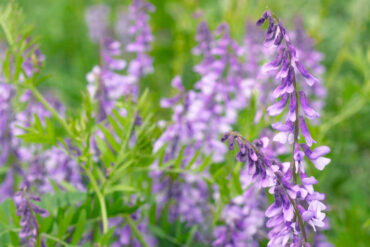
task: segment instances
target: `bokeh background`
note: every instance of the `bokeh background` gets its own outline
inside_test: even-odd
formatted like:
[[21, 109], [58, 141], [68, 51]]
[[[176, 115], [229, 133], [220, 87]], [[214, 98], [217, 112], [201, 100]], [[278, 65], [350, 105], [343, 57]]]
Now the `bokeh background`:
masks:
[[[370, 13], [368, 0], [312, 0], [308, 1], [294, 0], [265, 1], [257, 0], [150, 0], [156, 7], [156, 11], [152, 15], [151, 23], [155, 37], [152, 55], [155, 59], [155, 72], [143, 79], [140, 86], [150, 88], [153, 103], [158, 103], [160, 98], [171, 95], [169, 84], [172, 77], [181, 74], [186, 85], [189, 89], [198, 77], [191, 69], [196, 62], [190, 52], [195, 43], [194, 38], [197, 22], [191, 15], [200, 8], [204, 13], [204, 17], [213, 28], [223, 21], [229, 22], [234, 39], [241, 40], [244, 34], [244, 27], [247, 19], [256, 20], [267, 7], [277, 14], [287, 27], [291, 27], [292, 20], [297, 16], [301, 16], [306, 30], [316, 41], [316, 48], [325, 55], [324, 65], [326, 69], [324, 76], [324, 83], [328, 90], [328, 96], [322, 117], [322, 124], [314, 129], [314, 135], [320, 143], [325, 143], [332, 148], [331, 158], [333, 162], [323, 171], [314, 175], [319, 179], [318, 190], [327, 194], [327, 200], [331, 208], [329, 214], [331, 229], [327, 234], [329, 239], [337, 246], [369, 246], [370, 242], [370, 48]], [[53, 76], [44, 85], [55, 92], [65, 103], [74, 108], [80, 105], [81, 92], [86, 86], [85, 76], [98, 61], [98, 47], [89, 41], [85, 19], [85, 9], [92, 4], [105, 3], [115, 8], [129, 4], [129, 0], [92, 1], [82, 0], [17, 0], [25, 12], [27, 21], [35, 26], [34, 34], [40, 39], [41, 49], [47, 58], [45, 72]], [[166, 112], [159, 111], [159, 117], [166, 117]]]

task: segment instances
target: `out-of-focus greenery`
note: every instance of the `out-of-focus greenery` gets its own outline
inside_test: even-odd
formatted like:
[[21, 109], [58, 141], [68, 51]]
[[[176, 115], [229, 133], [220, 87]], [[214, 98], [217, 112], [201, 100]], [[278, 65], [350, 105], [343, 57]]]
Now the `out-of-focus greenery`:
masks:
[[[204, 18], [214, 27], [222, 21], [229, 22], [234, 38], [241, 40], [244, 33], [244, 27], [246, 19], [256, 20], [267, 7], [277, 14], [288, 27], [295, 16], [301, 15], [307, 32], [317, 40], [316, 48], [325, 55], [324, 64], [327, 70], [324, 76], [324, 83], [328, 89], [328, 96], [321, 126], [314, 130], [316, 139], [321, 143], [329, 145], [332, 149], [331, 157], [332, 163], [322, 172], [315, 174], [319, 179], [319, 190], [325, 192], [331, 209], [329, 213], [331, 228], [327, 235], [336, 246], [368, 246], [370, 241], [370, 159], [370, 40], [369, 4], [367, 0], [327, 0], [295, 1], [283, 0], [277, 1], [239, 0], [151, 0], [157, 10], [152, 15], [151, 23], [155, 37], [154, 47], [152, 54], [155, 59], [155, 72], [142, 81], [142, 87], [149, 87], [154, 102], [158, 102], [160, 97], [169, 96], [172, 92], [168, 89], [171, 78], [178, 73], [184, 78], [186, 86], [191, 87], [198, 77], [191, 71], [195, 62], [190, 50], [195, 44], [194, 38], [197, 22], [192, 16], [197, 9], [202, 9], [205, 14]], [[86, 84], [85, 75], [98, 61], [98, 47], [89, 41], [84, 16], [85, 8], [91, 4], [103, 2], [116, 7], [122, 4], [126, 5], [130, 2], [126, 0], [87, 1], [83, 0], [17, 0], [24, 10], [27, 20], [35, 26], [35, 34], [41, 38], [41, 49], [47, 57], [46, 71], [53, 76], [45, 85], [56, 92], [70, 106], [80, 106], [81, 92]]]

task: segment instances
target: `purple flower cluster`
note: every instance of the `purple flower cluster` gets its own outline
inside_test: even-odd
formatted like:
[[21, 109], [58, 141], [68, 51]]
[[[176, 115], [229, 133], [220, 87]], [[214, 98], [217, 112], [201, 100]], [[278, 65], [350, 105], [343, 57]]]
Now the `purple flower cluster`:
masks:
[[[20, 225], [22, 229], [19, 234], [19, 236], [24, 244], [28, 243], [26, 245], [32, 247], [36, 246], [36, 242], [38, 237], [38, 226], [35, 214], [44, 217], [48, 217], [50, 213], [31, 202], [34, 201], [41, 201], [40, 197], [35, 196], [27, 193], [27, 187], [21, 187], [19, 192], [16, 193], [14, 197], [14, 201], [16, 205], [17, 211], [16, 210], [17, 216], [21, 216]], [[44, 242], [42, 240], [42, 246], [46, 246]]]
[[[162, 99], [161, 106], [166, 108], [171, 106], [174, 111], [172, 118], [173, 123], [167, 127], [163, 134], [155, 144], [155, 151], [168, 142], [165, 155], [165, 162], [176, 159], [183, 147], [183, 159], [180, 167], [184, 167], [200, 149], [201, 153], [192, 167], [198, 167], [205, 160], [201, 157], [211, 155], [213, 162], [221, 162], [225, 159], [226, 150], [219, 140], [220, 136], [231, 129], [233, 124], [237, 121], [237, 113], [248, 105], [256, 81], [251, 78], [252, 73], [245, 70], [246, 65], [243, 59], [245, 47], [241, 47], [231, 38], [228, 25], [223, 23], [212, 34], [206, 22], [200, 22], [196, 37], [198, 44], [193, 50], [194, 55], [202, 55], [202, 61], [193, 68], [202, 78], [193, 86], [197, 89], [186, 92], [182, 85], [180, 77], [175, 77], [171, 85], [179, 91], [178, 95], [168, 99]], [[167, 204], [171, 205], [168, 210], [172, 220], [178, 217], [189, 225], [197, 224], [208, 233], [211, 227], [203, 222], [209, 222], [213, 205], [210, 201], [211, 192], [202, 176], [209, 176], [207, 169], [200, 174], [183, 174], [175, 180], [162, 172], [153, 171], [153, 192], [157, 194], [159, 210]], [[213, 244], [217, 246], [239, 246], [249, 243], [258, 243], [258, 236], [263, 225], [263, 213], [261, 209], [264, 196], [258, 195], [260, 199], [250, 200], [250, 196], [256, 194], [259, 188], [253, 186], [242, 195], [235, 198], [224, 209], [220, 221], [225, 225], [218, 225], [214, 231]], [[205, 233], [197, 234], [198, 239], [206, 239], [213, 238]], [[246, 184], [247, 178], [243, 179], [242, 184]], [[214, 200], [219, 201], [219, 197], [215, 196]], [[152, 165], [157, 169], [158, 163]], [[218, 191], [217, 185], [213, 190]]]
[[[239, 150], [236, 159], [241, 162], [247, 162], [248, 172], [261, 187], [269, 188], [269, 192], [274, 195], [275, 202], [266, 210], [265, 214], [269, 219], [265, 225], [270, 229], [268, 234], [269, 240], [268, 246], [286, 246], [291, 239], [291, 246], [309, 246], [304, 223], [309, 223], [315, 232], [317, 227], [324, 227], [325, 212], [326, 207], [323, 203], [324, 195], [314, 191], [313, 185], [318, 182], [315, 178], [306, 175], [303, 159], [305, 155], [320, 171], [331, 161], [323, 156], [331, 151], [327, 146], [321, 146], [311, 150], [311, 145], [316, 142], [312, 139], [304, 118], [313, 119], [320, 117], [318, 113], [310, 107], [305, 93], [298, 90], [296, 71], [299, 71], [301, 77], [305, 79], [308, 86], [312, 86], [319, 81], [308, 72], [299, 58], [295, 48], [290, 40], [284, 26], [267, 10], [257, 22], [257, 25], [262, 25], [267, 19], [269, 23], [264, 43], [265, 46], [273, 46], [277, 51], [276, 59], [263, 66], [263, 71], [275, 71], [275, 78], [282, 81], [272, 92], [273, 98], [280, 98], [280, 101], [267, 108], [267, 112], [272, 116], [281, 115], [289, 101], [285, 123], [279, 122], [272, 124], [272, 128], [280, 132], [273, 139], [284, 144], [288, 143], [292, 145], [293, 155], [292, 162], [281, 163], [274, 157], [269, 157], [261, 150], [258, 142], [251, 144], [238, 134], [232, 132], [225, 135], [222, 141], [229, 140], [229, 149], [234, 149], [234, 141], [238, 142]], [[298, 141], [300, 131], [306, 142], [299, 145]], [[299, 176], [301, 183], [300, 185], [297, 180]]]
[[266, 210], [265, 214], [269, 219], [266, 224], [267, 227], [272, 228], [268, 235], [270, 241], [268, 246], [285, 246], [292, 237], [293, 229], [297, 232], [301, 232], [300, 227], [295, 221], [295, 215], [298, 211], [295, 201], [299, 190], [299, 188], [290, 181], [291, 177], [290, 163], [281, 163], [274, 157], [264, 151], [267, 146], [267, 142], [266, 139], [254, 141], [254, 143], [248, 142], [245, 138], [234, 132], [229, 132], [221, 139], [224, 141], [228, 140], [229, 144], [229, 149], [233, 151], [236, 142], [239, 148], [239, 151], [236, 157], [238, 161], [247, 163], [246, 168], [252, 182], [263, 188], [268, 188], [270, 193], [274, 194], [275, 202]]
[[127, 29], [126, 34], [129, 40], [128, 44], [124, 47], [124, 51], [133, 54], [134, 58], [129, 63], [122, 59], [122, 46], [120, 42], [113, 39], [112, 35], [106, 35], [109, 33], [107, 21], [109, 12], [106, 6], [100, 6], [90, 7], [87, 11], [86, 18], [88, 22], [90, 35], [92, 40], [99, 43], [100, 47], [100, 65], [94, 67], [92, 71], [87, 74], [88, 88], [89, 94], [99, 102], [99, 112], [98, 119], [101, 120], [105, 119], [115, 106], [116, 102], [123, 97], [130, 97], [136, 100], [139, 93], [139, 80], [145, 75], [153, 71], [152, 65], [153, 61], [147, 53], [151, 50], [151, 44], [153, 38], [149, 24], [149, 12], [154, 12], [154, 7], [150, 4], [141, 0], [134, 0], [132, 4], [129, 8], [129, 14], [128, 21], [123, 27], [116, 26], [116, 30], [121, 29]]
[[243, 194], [232, 199], [230, 203], [223, 208], [220, 218], [224, 223], [223, 225], [216, 226], [213, 232], [214, 236], [213, 246], [227, 246], [231, 247], [246, 246], [258, 246], [259, 242], [263, 237], [264, 212], [263, 209], [266, 203], [265, 196], [257, 186], [253, 184], [247, 169], [243, 169], [240, 174], [240, 180], [242, 184]]

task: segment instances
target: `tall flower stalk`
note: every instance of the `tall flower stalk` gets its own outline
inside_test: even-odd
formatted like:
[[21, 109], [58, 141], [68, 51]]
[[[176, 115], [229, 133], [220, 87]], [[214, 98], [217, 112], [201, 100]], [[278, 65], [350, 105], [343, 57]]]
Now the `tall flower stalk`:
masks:
[[[272, 128], [279, 131], [273, 139], [281, 143], [291, 145], [292, 157], [290, 162], [280, 163], [276, 157], [269, 157], [256, 145], [249, 142], [237, 133], [231, 132], [225, 135], [223, 140], [229, 140], [229, 149], [233, 149], [235, 139], [239, 147], [238, 161], [248, 163], [248, 170], [254, 181], [266, 188], [274, 195], [275, 201], [264, 213], [269, 219], [265, 225], [271, 229], [268, 235], [270, 241], [268, 246], [285, 246], [290, 240], [291, 246], [310, 246], [305, 223], [310, 224], [315, 232], [317, 227], [324, 227], [325, 213], [321, 212], [327, 208], [322, 202], [326, 196], [315, 191], [313, 185], [318, 182], [315, 178], [306, 174], [303, 157], [307, 156], [317, 169], [322, 170], [331, 160], [323, 156], [331, 151], [328, 146], [321, 146], [311, 150], [311, 146], [316, 142], [312, 139], [304, 118], [313, 119], [318, 118], [319, 114], [310, 106], [305, 93], [301, 91], [297, 79], [296, 70], [309, 86], [313, 86], [319, 80], [309, 73], [300, 60], [295, 48], [288, 36], [285, 28], [279, 20], [268, 9], [256, 23], [260, 26], [268, 20], [268, 27], [263, 45], [275, 47], [277, 54], [275, 59], [263, 66], [263, 71], [272, 71], [281, 83], [272, 91], [272, 97], [281, 99], [266, 109], [270, 116], [277, 116], [283, 113], [288, 103], [286, 121], [272, 124]], [[306, 143], [299, 143], [300, 132], [304, 138]]]

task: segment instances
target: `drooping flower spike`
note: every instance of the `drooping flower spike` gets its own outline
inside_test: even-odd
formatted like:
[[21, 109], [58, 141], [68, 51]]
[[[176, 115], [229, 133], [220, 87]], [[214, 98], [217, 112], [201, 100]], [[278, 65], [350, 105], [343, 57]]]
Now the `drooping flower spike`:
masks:
[[[275, 199], [274, 203], [269, 206], [264, 215], [269, 218], [266, 224], [267, 227], [272, 229], [268, 232], [269, 242], [268, 246], [284, 246], [296, 235], [302, 235], [307, 243], [307, 236], [303, 223], [302, 216], [297, 200], [301, 200], [301, 193], [308, 193], [305, 189], [298, 186], [291, 181], [291, 168], [289, 162], [283, 163], [279, 162], [276, 158], [264, 153], [264, 148], [268, 142], [261, 140], [257, 140], [252, 143], [248, 142], [243, 136], [235, 132], [229, 132], [221, 139], [225, 141], [228, 140], [230, 150], [234, 149], [234, 142], [236, 141], [239, 151], [236, 157], [238, 161], [246, 163], [247, 170], [253, 181], [256, 185], [267, 189], [273, 194]], [[246, 157], [241, 160], [240, 157]], [[310, 246], [307, 244], [304, 246]]]
[[[325, 146], [318, 147], [313, 151], [309, 148], [316, 142], [311, 136], [307, 127], [305, 117], [312, 119], [318, 118], [319, 114], [309, 105], [306, 94], [298, 89], [299, 85], [296, 80], [297, 76], [296, 71], [298, 71], [300, 76], [304, 79], [307, 85], [311, 87], [319, 83], [316, 77], [310, 74], [301, 62], [296, 49], [290, 40], [285, 28], [279, 20], [268, 10], [263, 15], [257, 22], [257, 25], [261, 25], [268, 19], [268, 27], [264, 44], [270, 46], [275, 46], [277, 51], [277, 56], [275, 60], [266, 64], [264, 69], [274, 71], [277, 80], [281, 80], [280, 84], [274, 91], [272, 96], [276, 98], [281, 97], [279, 102], [267, 108], [268, 113], [273, 116], [280, 115], [285, 109], [288, 100], [290, 97], [286, 123], [279, 122], [271, 125], [274, 129], [280, 131], [273, 139], [282, 143], [288, 143], [292, 145], [293, 155], [292, 162], [287, 164], [292, 173], [285, 175], [287, 179], [291, 180], [296, 190], [296, 198], [291, 198], [296, 200], [297, 204], [295, 215], [300, 214], [300, 221], [307, 222], [316, 232], [316, 227], [321, 227], [325, 226], [324, 220], [326, 215], [322, 212], [327, 207], [321, 202], [325, 197], [324, 195], [314, 191], [313, 184], [317, 183], [316, 178], [306, 176], [303, 162], [304, 154], [309, 158], [317, 169], [322, 170], [331, 160], [321, 156], [330, 152], [329, 148]], [[297, 243], [301, 242], [304, 247], [308, 245], [306, 237], [303, 233], [301, 237], [293, 237], [292, 244], [298, 247]], [[272, 231], [269, 233], [270, 243], [274, 243], [281, 238]], [[306, 143], [299, 144], [299, 131], [305, 139]], [[304, 233], [305, 229], [301, 225], [300, 230]], [[298, 184], [298, 175], [302, 184]], [[275, 198], [278, 191], [274, 190]], [[297, 225], [293, 226], [296, 232]]]

